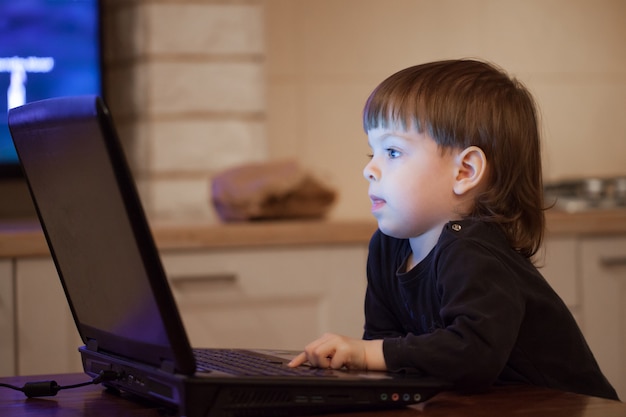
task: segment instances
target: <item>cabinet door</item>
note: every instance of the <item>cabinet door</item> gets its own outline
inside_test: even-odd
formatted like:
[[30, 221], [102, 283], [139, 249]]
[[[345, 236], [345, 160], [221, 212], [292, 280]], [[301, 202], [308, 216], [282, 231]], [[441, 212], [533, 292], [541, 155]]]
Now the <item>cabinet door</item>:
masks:
[[540, 271], [552, 287], [563, 300], [582, 327], [581, 312], [580, 281], [578, 261], [579, 241], [576, 237], [550, 237], [545, 240], [543, 248], [539, 251], [536, 263]]
[[614, 386], [622, 400], [626, 400], [626, 242], [626, 238], [611, 238], [583, 239], [581, 243], [583, 306], [585, 335], [604, 373]]
[[281, 248], [217, 251], [202, 251], [191, 253], [166, 253], [162, 258], [192, 345], [199, 347], [223, 347], [301, 349], [324, 332], [330, 331], [361, 338], [363, 325], [363, 300], [366, 282], [365, 274], [366, 246], [331, 246], [324, 248]]
[[81, 360], [77, 349], [82, 343], [79, 337], [66, 299], [55, 268], [51, 259], [38, 258], [18, 260], [16, 266], [17, 343], [17, 375], [77, 372], [82, 371]]
[[14, 313], [14, 307], [13, 268], [11, 260], [4, 259], [0, 261], [0, 357], [0, 376], [11, 376], [16, 374], [15, 364]]

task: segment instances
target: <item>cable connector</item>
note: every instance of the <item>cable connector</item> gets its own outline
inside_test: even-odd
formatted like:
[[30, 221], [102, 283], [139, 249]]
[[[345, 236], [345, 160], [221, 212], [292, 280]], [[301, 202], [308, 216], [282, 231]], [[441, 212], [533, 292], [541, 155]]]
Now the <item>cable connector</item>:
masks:
[[119, 372], [111, 370], [101, 370], [98, 375], [92, 381], [93, 384], [97, 384], [102, 382], [113, 381], [120, 379], [121, 376]]
[[61, 388], [56, 381], [41, 381], [39, 382], [29, 382], [25, 384], [22, 388], [23, 393], [30, 398], [36, 397], [51, 396], [55, 396]]

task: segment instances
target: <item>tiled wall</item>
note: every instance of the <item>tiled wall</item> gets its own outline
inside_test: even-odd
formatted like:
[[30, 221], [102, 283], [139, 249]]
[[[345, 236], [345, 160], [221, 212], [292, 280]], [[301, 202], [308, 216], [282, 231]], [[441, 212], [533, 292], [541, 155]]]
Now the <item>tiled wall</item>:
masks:
[[210, 203], [209, 178], [217, 171], [236, 164], [266, 159], [264, 45], [262, 0], [158, 0], [110, 1], [104, 0], [105, 94], [129, 157], [145, 208], [151, 220], [164, 221], [214, 221], [215, 215]]

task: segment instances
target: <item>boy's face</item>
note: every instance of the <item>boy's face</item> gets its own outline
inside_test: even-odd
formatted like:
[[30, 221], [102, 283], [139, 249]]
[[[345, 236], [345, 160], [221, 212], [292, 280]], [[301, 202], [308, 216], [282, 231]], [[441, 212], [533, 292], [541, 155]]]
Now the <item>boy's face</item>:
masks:
[[412, 130], [407, 131], [381, 128], [376, 128], [368, 131], [368, 140], [373, 156], [364, 169], [364, 176], [369, 182], [369, 196], [372, 203], [371, 211], [378, 221], [378, 225], [382, 232], [395, 238], [413, 238], [427, 235], [438, 236], [444, 224], [451, 220], [458, 219], [454, 209], [456, 204], [453, 186], [458, 171], [455, 159], [457, 152], [443, 151], [430, 135]]

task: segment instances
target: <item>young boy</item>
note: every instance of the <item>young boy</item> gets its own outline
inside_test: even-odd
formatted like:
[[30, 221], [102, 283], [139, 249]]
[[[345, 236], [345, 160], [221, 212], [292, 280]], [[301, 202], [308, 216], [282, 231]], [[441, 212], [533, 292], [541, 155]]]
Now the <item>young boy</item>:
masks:
[[295, 367], [307, 361], [315, 367], [400, 371], [434, 376], [452, 382], [460, 389], [483, 389], [495, 383], [524, 383], [614, 399], [618, 399], [615, 391], [603, 375], [570, 312], [530, 261], [542, 243], [544, 227], [544, 214], [538, 121], [533, 99], [523, 85], [488, 63], [471, 60], [451, 60], [425, 64], [401, 70], [381, 83], [371, 94], [364, 108], [363, 122], [373, 154], [363, 173], [369, 184], [369, 195], [379, 228], [370, 241], [367, 268], [368, 284], [365, 301], [365, 321], [363, 341], [329, 333], [308, 345], [289, 365]]

